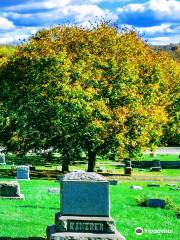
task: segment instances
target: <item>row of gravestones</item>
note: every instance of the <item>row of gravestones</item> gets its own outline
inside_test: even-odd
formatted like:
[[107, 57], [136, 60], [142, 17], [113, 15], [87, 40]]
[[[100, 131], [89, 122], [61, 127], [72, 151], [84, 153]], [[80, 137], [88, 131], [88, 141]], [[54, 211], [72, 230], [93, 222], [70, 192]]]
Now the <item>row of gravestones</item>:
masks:
[[[61, 181], [61, 188], [60, 197], [61, 202], [60, 211], [55, 216], [55, 224], [48, 226], [46, 231], [48, 240], [84, 240], [88, 239], [93, 240], [99, 240], [103, 239], [110, 240], [126, 240], [116, 229], [114, 220], [113, 220], [110, 215], [109, 182], [103, 177], [95, 173], [77, 172], [73, 172], [65, 175]], [[20, 199], [24, 197], [20, 192], [19, 184], [16, 182], [0, 182], [0, 196], [3, 198]], [[17, 168], [17, 176], [23, 179], [27, 178], [27, 167], [21, 168]], [[15, 196], [12, 198], [12, 194]]]
[[[95, 173], [76, 172], [72, 172], [65, 175], [61, 180], [61, 195], [60, 193], [61, 201], [60, 211], [55, 216], [55, 224], [47, 226], [47, 240], [65, 240], [69, 239], [80, 240], [90, 239], [95, 240], [95, 239], [102, 240], [100, 239], [113, 240], [122, 240], [126, 239], [117, 231], [114, 221], [110, 215], [109, 182], [103, 177]], [[0, 184], [0, 196], [2, 193], [7, 194], [10, 192], [16, 194], [17, 198], [21, 196], [19, 186], [17, 182], [13, 182], [7, 183]], [[157, 199], [151, 199], [151, 201], [148, 201], [148, 206], [154, 207], [157, 203]], [[161, 205], [160, 207], [164, 206], [164, 201], [161, 201]], [[9, 192], [7, 193], [7, 184], [9, 188]]]

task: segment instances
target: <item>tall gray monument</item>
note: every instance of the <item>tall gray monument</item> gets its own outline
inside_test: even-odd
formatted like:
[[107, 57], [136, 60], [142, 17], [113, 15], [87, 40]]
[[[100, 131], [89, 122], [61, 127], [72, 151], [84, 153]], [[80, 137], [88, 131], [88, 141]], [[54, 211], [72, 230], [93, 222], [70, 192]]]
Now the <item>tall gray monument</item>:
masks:
[[72, 172], [74, 173], [67, 173], [61, 182], [61, 197], [60, 212], [56, 214], [55, 219], [55, 224], [47, 227], [47, 236], [48, 240], [69, 240], [67, 239], [76, 240], [94, 240], [98, 239], [115, 240], [126, 240], [116, 229], [114, 221], [110, 216], [109, 184], [109, 182], [103, 177], [95, 173]]

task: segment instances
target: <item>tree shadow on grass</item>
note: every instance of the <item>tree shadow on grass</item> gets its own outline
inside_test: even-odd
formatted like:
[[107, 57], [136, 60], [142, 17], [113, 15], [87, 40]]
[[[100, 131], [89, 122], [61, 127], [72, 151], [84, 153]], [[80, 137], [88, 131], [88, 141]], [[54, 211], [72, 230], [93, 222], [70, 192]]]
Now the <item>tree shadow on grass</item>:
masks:
[[26, 238], [13, 237], [15, 238], [11, 237], [0, 237], [0, 240], [45, 240], [45, 238], [39, 237], [31, 237], [27, 238], [25, 237]]

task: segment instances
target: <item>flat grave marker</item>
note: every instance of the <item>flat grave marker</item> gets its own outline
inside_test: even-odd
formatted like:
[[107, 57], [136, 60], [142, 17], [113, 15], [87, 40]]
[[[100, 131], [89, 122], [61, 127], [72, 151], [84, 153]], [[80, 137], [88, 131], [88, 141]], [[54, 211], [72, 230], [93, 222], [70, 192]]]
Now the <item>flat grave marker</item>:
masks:
[[165, 206], [165, 200], [159, 199], [148, 199], [147, 202], [147, 207], [162, 208], [166, 207]]

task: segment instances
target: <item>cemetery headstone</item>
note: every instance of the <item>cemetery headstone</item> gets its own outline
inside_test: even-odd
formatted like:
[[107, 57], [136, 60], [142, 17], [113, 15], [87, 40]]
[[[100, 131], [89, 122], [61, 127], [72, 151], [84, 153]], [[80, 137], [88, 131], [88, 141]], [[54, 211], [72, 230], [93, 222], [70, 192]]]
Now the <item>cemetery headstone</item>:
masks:
[[157, 160], [157, 159], [153, 161], [153, 165], [150, 169], [150, 171], [153, 171], [158, 172], [162, 170], [161, 164], [160, 160]]
[[119, 181], [117, 180], [109, 180], [109, 184], [112, 185], [118, 185], [119, 183]]
[[151, 183], [151, 184], [146, 185], [149, 187], [160, 187], [160, 184]]
[[173, 183], [171, 184], [167, 184], [167, 186], [174, 187], [178, 185], [174, 183]]
[[0, 154], [0, 165], [6, 165], [5, 158], [5, 154], [1, 153]]
[[175, 190], [180, 191], [180, 187], [176, 187], [178, 188], [170, 188], [170, 190]]
[[147, 207], [162, 208], [166, 207], [165, 206], [165, 200], [157, 199], [148, 199], [147, 203]]
[[20, 193], [20, 188], [19, 183], [15, 182], [0, 182], [0, 198], [7, 199], [23, 199], [24, 197], [24, 195]]
[[103, 172], [105, 170], [104, 167], [100, 166], [97, 168], [97, 172]]
[[29, 180], [30, 179], [29, 176], [29, 166], [25, 166], [21, 165], [23, 166], [18, 166], [16, 167], [17, 175], [17, 179], [20, 180]]
[[140, 186], [131, 186], [132, 189], [137, 190], [142, 190], [144, 188]]
[[47, 236], [48, 240], [69, 240], [67, 239], [76, 240], [105, 240], [126, 240], [116, 229], [114, 221], [110, 216], [109, 186], [109, 182], [103, 177], [95, 173], [74, 172], [66, 174], [61, 182], [61, 195], [60, 193], [61, 201], [60, 212], [56, 214], [55, 219], [55, 225], [51, 225], [47, 227]]
[[132, 170], [131, 161], [130, 160], [126, 160], [124, 170], [125, 175], [131, 175], [132, 174]]
[[129, 177], [132, 173], [132, 169], [131, 160], [127, 159], [129, 160], [125, 160], [124, 174], [127, 175], [129, 175]]

